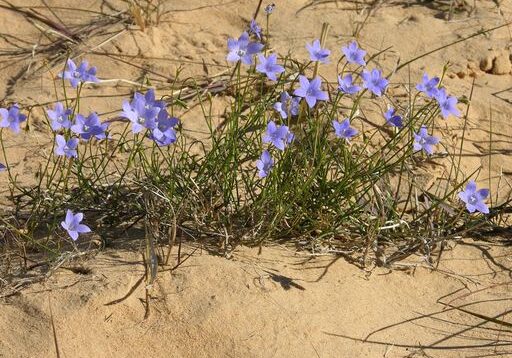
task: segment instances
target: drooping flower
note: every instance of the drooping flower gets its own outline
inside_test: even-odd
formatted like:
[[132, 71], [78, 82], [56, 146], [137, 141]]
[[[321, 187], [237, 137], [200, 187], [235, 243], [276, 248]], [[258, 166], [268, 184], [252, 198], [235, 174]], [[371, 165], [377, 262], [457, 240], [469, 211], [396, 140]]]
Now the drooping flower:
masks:
[[151, 140], [152, 139], [160, 146], [166, 146], [176, 142], [177, 138], [176, 131], [174, 127], [178, 125], [179, 121], [177, 118], [169, 116], [166, 109], [162, 109], [158, 115], [157, 126], [154, 128], [149, 136]]
[[366, 51], [363, 50], [359, 48], [356, 42], [357, 41], [353, 41], [347, 46], [342, 47], [342, 51], [344, 54], [348, 62], [353, 64], [357, 64], [363, 66], [367, 65], [366, 64], [364, 57], [366, 55]]
[[251, 65], [253, 62], [253, 56], [259, 52], [263, 49], [263, 44], [256, 42], [249, 42], [249, 36], [247, 32], [243, 32], [241, 36], [237, 39], [229, 38], [227, 43], [229, 52], [227, 56], [227, 61], [232, 62], [236, 62], [240, 61], [247, 65]]
[[359, 132], [354, 128], [350, 126], [350, 120], [347, 118], [341, 122], [334, 120], [332, 122], [333, 127], [335, 131], [335, 135], [339, 138], [344, 139], [348, 141]]
[[79, 234], [91, 232], [91, 229], [87, 225], [81, 224], [83, 217], [83, 213], [74, 214], [69, 208], [66, 212], [65, 220], [61, 222], [61, 226], [65, 229], [74, 242], [78, 239]]
[[424, 73], [422, 77], [422, 82], [421, 82], [416, 85], [416, 89], [419, 91], [424, 92], [427, 97], [431, 98], [435, 97], [438, 91], [438, 85], [440, 81], [439, 77], [434, 77], [430, 79], [428, 77], [427, 73]]
[[278, 150], [284, 151], [286, 145], [290, 143], [294, 138], [294, 136], [286, 125], [276, 125], [275, 121], [270, 121], [267, 126], [267, 130], [263, 137], [263, 143], [270, 143], [275, 146]]
[[20, 123], [26, 120], [27, 117], [25, 115], [21, 114], [19, 108], [17, 104], [13, 104], [9, 109], [4, 108], [0, 108], [0, 114], [1, 118], [0, 123], [0, 128], [9, 128], [15, 133], [19, 133], [20, 129]]
[[369, 90], [377, 96], [381, 96], [385, 91], [388, 84], [388, 80], [383, 77], [381, 71], [376, 69], [370, 70], [372, 71], [364, 70], [361, 75], [363, 82], [363, 86]]
[[488, 214], [489, 210], [488, 206], [484, 202], [489, 194], [489, 189], [483, 189], [477, 190], [477, 184], [471, 179], [467, 184], [465, 190], [459, 193], [458, 196], [466, 205], [466, 209], [471, 213], [478, 211], [484, 214]]
[[328, 58], [330, 54], [330, 50], [321, 47], [320, 41], [317, 39], [315, 40], [314, 40], [312, 44], [306, 43], [306, 47], [310, 55], [311, 62], [312, 61], [317, 61], [325, 64], [329, 63], [329, 62]]
[[76, 158], [78, 154], [77, 153], [77, 148], [79, 141], [79, 139], [75, 137], [71, 138], [67, 141], [66, 141], [65, 137], [61, 135], [57, 135], [56, 137], [56, 141], [55, 154], [59, 156], [65, 156], [68, 158]]
[[262, 54], [258, 54], [259, 63], [256, 67], [257, 71], [266, 75], [269, 79], [273, 81], [277, 81], [277, 75], [285, 71], [283, 66], [277, 64], [277, 54], [272, 54], [265, 58]]
[[300, 74], [299, 79], [300, 87], [294, 91], [294, 95], [304, 98], [310, 108], [313, 108], [318, 100], [328, 100], [329, 98], [327, 92], [321, 90], [321, 78], [317, 77], [310, 81], [304, 76]]
[[259, 177], [262, 178], [267, 176], [272, 168], [274, 164], [274, 162], [270, 154], [267, 150], [264, 150], [259, 160], [257, 160], [256, 165], [257, 169], [259, 170], [258, 173]]
[[289, 114], [293, 116], [298, 115], [299, 111], [299, 107], [300, 99], [299, 97], [292, 97], [286, 92], [282, 92], [280, 96], [280, 102], [276, 102], [273, 107], [280, 115], [284, 119], [288, 118]]
[[80, 82], [99, 82], [96, 76], [97, 67], [92, 67], [88, 68], [88, 62], [84, 60], [80, 64], [77, 68], [76, 64], [70, 59], [68, 58], [65, 71], [59, 74], [59, 77], [70, 81], [71, 87], [76, 88]]
[[385, 118], [387, 123], [392, 126], [400, 128], [403, 126], [402, 117], [398, 115], [395, 114], [395, 109], [391, 107], [388, 110], [384, 115]]
[[261, 41], [261, 34], [262, 30], [261, 28], [253, 18], [250, 23], [249, 30], [250, 33], [253, 34]]
[[413, 132], [414, 138], [413, 147], [415, 152], [423, 150], [429, 155], [433, 154], [433, 146], [439, 143], [439, 139], [435, 136], [431, 136], [428, 134], [426, 126], [422, 126], [418, 133]]
[[344, 77], [338, 76], [338, 81], [339, 85], [338, 89], [342, 92], [348, 94], [354, 94], [360, 91], [361, 87], [353, 84], [353, 79], [351, 74], [348, 74]]
[[86, 118], [82, 114], [77, 114], [75, 120], [75, 124], [71, 125], [71, 130], [76, 134], [80, 135], [81, 139], [88, 140], [93, 137], [99, 140], [107, 138], [105, 132], [108, 127], [108, 123], [101, 123], [98, 116], [95, 112], [91, 112]]
[[156, 101], [154, 91], [152, 88], [145, 95], [135, 92], [132, 102], [126, 100], [123, 102], [121, 116], [128, 119], [132, 122], [132, 133], [138, 133], [145, 129], [153, 130], [157, 124], [157, 117], [159, 113], [166, 105], [161, 101]]
[[48, 109], [47, 112], [48, 118], [51, 120], [50, 125], [53, 131], [57, 131], [63, 128], [71, 128], [71, 122], [69, 118], [72, 113], [72, 109], [65, 109], [61, 102], [57, 102], [54, 107], [54, 109]]
[[268, 15], [272, 14], [275, 8], [275, 4], [273, 3], [269, 4], [264, 8], [265, 13]]
[[435, 99], [436, 99], [439, 105], [441, 112], [442, 118], [447, 119], [451, 113], [453, 115], [458, 118], [461, 114], [457, 108], [457, 98], [454, 96], [448, 96], [445, 89], [441, 87], [435, 95]]

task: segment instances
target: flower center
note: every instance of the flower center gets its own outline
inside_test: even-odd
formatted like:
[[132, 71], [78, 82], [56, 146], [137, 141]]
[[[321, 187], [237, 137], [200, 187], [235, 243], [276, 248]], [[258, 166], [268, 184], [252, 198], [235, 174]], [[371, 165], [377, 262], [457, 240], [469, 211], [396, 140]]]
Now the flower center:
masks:
[[469, 198], [468, 200], [469, 204], [474, 205], [478, 202], [478, 200], [475, 194], [472, 194]]
[[422, 137], [419, 141], [418, 141], [420, 145], [425, 145], [427, 141], [426, 140], [426, 139]]
[[88, 132], [90, 128], [89, 126], [84, 124], [83, 128], [84, 132]]
[[142, 125], [144, 125], [146, 121], [147, 120], [143, 117], [138, 117], [138, 123]]
[[64, 119], [62, 115], [57, 118], [57, 122], [61, 123], [65, 120]]
[[247, 51], [243, 49], [239, 49], [237, 52], [237, 55], [240, 57], [242, 57], [246, 55]]
[[80, 72], [76, 71], [73, 73], [73, 77], [76, 78], [80, 78]]

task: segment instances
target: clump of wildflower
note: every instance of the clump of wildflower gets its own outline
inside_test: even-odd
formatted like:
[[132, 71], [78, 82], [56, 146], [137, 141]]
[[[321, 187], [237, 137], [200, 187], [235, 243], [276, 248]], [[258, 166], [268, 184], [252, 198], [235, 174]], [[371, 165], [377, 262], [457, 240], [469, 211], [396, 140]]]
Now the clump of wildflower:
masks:
[[354, 128], [350, 126], [350, 121], [348, 118], [340, 122], [334, 119], [332, 122], [336, 137], [343, 139], [347, 140], [348, 141], [358, 133], [358, 131]]
[[291, 143], [293, 141], [294, 137], [293, 133], [289, 130], [288, 126], [284, 125], [277, 125], [274, 121], [270, 121], [267, 126], [267, 130], [263, 137], [263, 143], [270, 143], [275, 146], [278, 150], [284, 151], [287, 144]]
[[258, 54], [259, 63], [256, 67], [257, 71], [266, 75], [269, 79], [273, 81], [277, 81], [277, 74], [283, 73], [285, 70], [283, 66], [277, 64], [277, 54], [271, 54], [266, 58], [262, 54]]
[[280, 96], [280, 102], [276, 102], [273, 107], [280, 115], [284, 119], [288, 118], [288, 115], [294, 116], [299, 114], [299, 109], [300, 97], [292, 97], [286, 92], [282, 92]]
[[254, 34], [261, 42], [261, 34], [262, 30], [255, 20], [256, 19], [252, 19], [249, 26], [249, 33], [252, 34]]
[[440, 88], [437, 92], [434, 97], [437, 101], [441, 110], [441, 114], [444, 119], [448, 118], [450, 114], [454, 115], [455, 117], [459, 117], [460, 113], [457, 107], [457, 98], [454, 96], [449, 96], [444, 88]]
[[354, 94], [361, 90], [361, 87], [354, 84], [353, 82], [353, 78], [351, 74], [348, 74], [344, 77], [338, 76], [338, 85], [339, 83], [338, 89], [342, 92], [346, 94]]
[[61, 226], [65, 229], [74, 242], [78, 239], [79, 234], [91, 232], [91, 229], [87, 225], [81, 224], [83, 217], [83, 213], [74, 214], [71, 210], [67, 209], [65, 220], [61, 222]]
[[253, 56], [258, 53], [263, 49], [263, 44], [256, 42], [249, 42], [249, 36], [247, 32], [243, 32], [241, 36], [237, 39], [229, 38], [227, 44], [229, 52], [227, 56], [227, 61], [232, 62], [236, 62], [240, 61], [247, 65], [252, 65], [253, 61]]
[[71, 127], [72, 123], [71, 124], [70, 117], [73, 111], [70, 109], [65, 109], [61, 102], [57, 102], [54, 107], [54, 109], [48, 109], [47, 112], [48, 117], [50, 120], [50, 125], [53, 131], [57, 131], [63, 128], [67, 129]]
[[428, 134], [426, 126], [422, 126], [418, 133], [413, 132], [414, 138], [413, 147], [415, 152], [423, 150], [429, 155], [433, 154], [433, 146], [439, 143], [439, 139], [436, 137]]
[[317, 101], [322, 100], [328, 100], [329, 98], [327, 92], [321, 90], [321, 80], [318, 76], [310, 81], [304, 76], [300, 74], [299, 79], [300, 87], [294, 91], [294, 95], [304, 98], [310, 108], [314, 107]]
[[270, 154], [267, 150], [264, 150], [261, 155], [260, 159], [257, 160], [256, 165], [256, 166], [258, 170], [258, 175], [261, 179], [267, 176], [271, 170], [274, 164], [274, 162]]
[[317, 61], [325, 64], [329, 63], [329, 62], [328, 58], [330, 54], [330, 50], [321, 47], [320, 41], [317, 39], [315, 40], [314, 40], [312, 44], [306, 43], [306, 47], [310, 55], [311, 62], [312, 61]]
[[366, 55], [366, 51], [360, 49], [355, 41], [353, 41], [347, 46], [342, 47], [342, 51], [344, 54], [348, 62], [353, 64], [357, 64], [363, 66], [367, 65], [366, 64], [364, 57]]
[[361, 75], [363, 82], [363, 86], [369, 90], [377, 96], [381, 96], [384, 92], [389, 83], [388, 80], [383, 77], [381, 71], [376, 69], [370, 70], [372, 71], [364, 70]]
[[488, 206], [484, 202], [489, 194], [489, 189], [483, 189], [477, 190], [477, 184], [471, 179], [467, 184], [465, 190], [459, 193], [458, 196], [466, 205], [466, 209], [471, 213], [478, 211], [484, 214], [488, 214], [489, 210]]
[[431, 98], [435, 97], [438, 92], [438, 85], [440, 81], [439, 77], [433, 77], [430, 79], [428, 78], [428, 74], [424, 73], [422, 78], [422, 82], [417, 84], [416, 87], [417, 90], [423, 92], [427, 97]]
[[65, 156], [68, 158], [76, 158], [78, 154], [77, 153], [77, 147], [79, 142], [79, 138], [73, 137], [66, 141], [65, 137], [61, 135], [56, 135], [56, 141], [55, 154], [59, 156]]
[[25, 115], [21, 114], [19, 108], [17, 104], [13, 104], [9, 109], [4, 108], [0, 108], [0, 114], [1, 118], [0, 123], [0, 128], [9, 128], [15, 133], [19, 133], [20, 127], [21, 122], [25, 121], [27, 117]]
[[98, 116], [95, 112], [91, 112], [87, 118], [80, 114], [76, 114], [75, 124], [71, 125], [71, 129], [74, 133], [79, 135], [82, 139], [87, 140], [93, 137], [99, 140], [107, 138], [105, 132], [108, 127], [108, 123], [101, 123]]
[[403, 126], [402, 117], [398, 115], [395, 114], [395, 109], [391, 107], [388, 110], [384, 115], [385, 118], [387, 123], [392, 126], [400, 128]]
[[88, 82], [99, 82], [96, 76], [97, 71], [96, 67], [92, 67], [88, 68], [88, 62], [84, 60], [80, 64], [77, 68], [76, 64], [70, 59], [67, 60], [66, 68], [63, 72], [59, 74], [59, 77], [69, 81], [72, 87], [75, 88], [77, 87], [79, 83]]

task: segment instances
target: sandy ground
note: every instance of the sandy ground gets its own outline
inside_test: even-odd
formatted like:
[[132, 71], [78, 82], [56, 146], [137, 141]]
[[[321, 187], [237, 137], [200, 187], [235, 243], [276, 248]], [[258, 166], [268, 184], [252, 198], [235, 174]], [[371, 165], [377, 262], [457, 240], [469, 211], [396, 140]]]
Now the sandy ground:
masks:
[[[152, 290], [152, 312], [144, 321], [144, 290], [140, 286], [121, 303], [106, 305], [126, 295], [144, 272], [139, 251], [106, 251], [93, 258], [78, 262], [92, 271], [84, 276], [60, 269], [45, 283], [36, 284], [0, 302], [0, 357], [57, 357], [51, 323], [53, 319], [60, 357], [435, 357], [456, 357], [491, 356], [512, 351], [512, 347], [473, 347], [512, 341], [510, 330], [459, 310], [450, 309], [437, 301], [465, 307], [471, 312], [510, 322], [510, 266], [510, 248], [490, 248], [495, 264], [484, 258], [482, 249], [462, 244], [447, 253], [435, 273], [421, 267], [403, 272], [378, 269], [369, 273], [334, 257], [310, 257], [280, 248], [265, 248], [259, 257], [254, 250], [240, 248], [230, 260], [198, 251], [173, 274], [161, 273]], [[148, 78], [161, 96], [169, 93], [169, 83], [179, 66], [184, 66], [182, 76], [204, 76], [203, 60], [210, 75], [225, 71], [226, 38], [238, 36], [254, 13], [257, 1], [190, 1], [166, 1], [165, 8], [171, 11], [162, 18], [160, 24], [142, 31], [137, 27], [111, 22], [106, 31], [93, 31], [72, 45], [73, 53], [97, 66], [102, 83], [86, 89], [82, 111], [96, 111], [107, 117], [116, 115], [135, 84]], [[449, 22], [445, 18], [446, 1], [381, 1], [368, 18], [363, 5], [348, 1], [316, 2], [310, 7], [306, 0], [275, 1], [277, 7], [270, 24], [273, 48], [282, 55], [289, 52], [305, 60], [307, 53], [303, 44], [318, 37], [323, 20], [332, 24], [327, 43], [335, 55], [350, 40], [361, 22], [365, 21], [358, 35], [359, 44], [372, 53], [392, 46], [377, 62], [389, 73], [399, 59], [402, 63], [427, 51], [512, 20], [512, 1], [476, 0], [476, 11], [457, 13]], [[407, 93], [404, 84], [418, 81], [423, 71], [440, 75], [445, 64], [450, 63], [444, 85], [455, 95], [468, 97], [474, 80], [474, 89], [463, 151], [463, 170], [469, 174], [480, 168], [479, 181], [490, 186], [493, 195], [506, 196], [510, 192], [511, 160], [512, 77], [510, 60], [512, 33], [510, 26], [442, 50], [408, 66], [393, 76], [389, 94], [400, 97]], [[37, 52], [57, 35], [48, 33], [48, 26], [32, 21], [1, 7], [0, 55], [0, 105], [16, 102], [26, 106], [55, 101], [53, 79], [63, 64], [54, 54], [66, 52], [61, 46], [50, 52]], [[21, 182], [31, 183], [38, 161], [48, 150], [48, 133], [41, 127], [42, 108], [32, 110], [30, 131], [6, 138], [7, 153]], [[70, 30], [86, 29], [107, 15], [127, 10], [124, 1], [87, 1], [74, 5], [63, 1], [45, 1]], [[459, 144], [463, 121], [452, 118], [437, 125], [449, 151]], [[187, 134], [200, 135], [204, 128], [196, 108], [180, 115]], [[41, 0], [11, 0], [13, 4], [33, 7], [55, 20]], [[367, 109], [366, 115], [376, 124], [381, 124], [385, 101]], [[321, 75], [333, 82], [336, 78], [335, 65], [321, 67]], [[217, 110], [221, 113], [223, 100], [219, 97]], [[373, 332], [365, 344], [360, 341]]]

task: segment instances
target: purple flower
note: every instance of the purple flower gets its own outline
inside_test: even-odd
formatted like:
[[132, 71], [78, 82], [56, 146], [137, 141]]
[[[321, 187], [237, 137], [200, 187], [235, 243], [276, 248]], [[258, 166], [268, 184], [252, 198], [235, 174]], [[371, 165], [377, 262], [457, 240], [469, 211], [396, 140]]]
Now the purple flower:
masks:
[[159, 146], [166, 146], [176, 142], [177, 138], [175, 127], [180, 122], [177, 118], [169, 116], [166, 109], [162, 109], [158, 115], [157, 126], [154, 128], [149, 136], [149, 138], [154, 140]]
[[270, 121], [267, 126], [266, 134], [263, 137], [263, 143], [270, 143], [283, 152], [287, 144], [289, 144], [294, 139], [294, 135], [290, 132], [288, 127], [285, 125], [276, 125], [275, 121]]
[[435, 98], [438, 102], [441, 112], [441, 114], [444, 119], [448, 118], [450, 114], [454, 115], [455, 117], [459, 117], [460, 113], [457, 108], [457, 98], [454, 96], [448, 96], [445, 89], [441, 87], [435, 95]]
[[258, 172], [259, 177], [262, 178], [267, 176], [272, 168], [274, 164], [274, 162], [270, 154], [267, 150], [264, 150], [259, 160], [257, 160], [256, 165], [256, 166], [259, 171]]
[[78, 154], [77, 153], [77, 149], [76, 151], [79, 142], [79, 138], [70, 138], [67, 142], [63, 135], [57, 135], [56, 137], [56, 141], [55, 154], [59, 156], [65, 156], [68, 158], [76, 158]]
[[54, 107], [54, 109], [48, 109], [47, 114], [51, 121], [50, 125], [51, 125], [52, 130], [57, 131], [63, 128], [71, 128], [71, 122], [69, 118], [72, 113], [72, 109], [64, 109], [62, 102], [57, 102]]
[[261, 42], [261, 33], [262, 29], [261, 28], [253, 18], [250, 23], [249, 29], [249, 33], [254, 34]]
[[318, 61], [325, 64], [329, 63], [328, 57], [330, 54], [330, 50], [321, 47], [320, 41], [318, 39], [314, 40], [312, 44], [306, 43], [306, 47], [310, 55], [311, 62], [312, 61]]
[[7, 168], [4, 164], [0, 163], [0, 172], [5, 171]]
[[92, 230], [86, 225], [80, 223], [83, 219], [83, 213], [79, 213], [75, 214], [70, 210], [68, 209], [66, 213], [65, 221], [61, 221], [61, 226], [66, 230], [74, 242], [78, 239], [79, 234], [86, 233], [90, 232]]
[[350, 126], [350, 121], [348, 118], [341, 122], [334, 120], [333, 119], [332, 124], [335, 131], [335, 135], [339, 138], [346, 139], [344, 140], [348, 141], [359, 132], [356, 129]]
[[125, 101], [123, 102], [121, 116], [129, 119], [132, 123], [132, 129], [133, 133], [137, 133], [145, 129], [153, 130], [156, 126], [157, 117], [160, 111], [166, 106], [162, 101], [156, 101], [154, 91], [152, 88], [145, 95], [135, 92], [133, 100], [131, 102]]
[[431, 98], [435, 97], [438, 91], [438, 85], [440, 81], [439, 77], [434, 77], [430, 79], [428, 77], [427, 73], [424, 73], [422, 78], [422, 82], [417, 84], [416, 87], [417, 90], [425, 93], [427, 97]]
[[396, 112], [394, 108], [389, 108], [387, 112], [385, 112], [384, 116], [388, 124], [395, 127], [399, 127], [399, 128], [403, 126], [402, 117], [399, 116], [394, 113]]
[[294, 95], [304, 98], [310, 108], [313, 108], [318, 100], [329, 100], [328, 93], [321, 90], [321, 78], [317, 77], [310, 81], [304, 76], [300, 75], [299, 77], [300, 87], [294, 91]]
[[281, 73], [285, 71], [283, 66], [277, 64], [277, 54], [272, 54], [265, 58], [262, 54], [258, 54], [259, 64], [256, 66], [256, 70], [261, 73], [264, 73], [270, 80], [275, 81], [277, 80], [276, 75]]
[[107, 138], [105, 132], [108, 126], [108, 123], [101, 123], [99, 118], [97, 114], [93, 112], [86, 118], [79, 114], [76, 115], [75, 124], [71, 126], [71, 130], [85, 140], [89, 140], [92, 136], [99, 140]]
[[383, 77], [381, 71], [376, 69], [370, 70], [372, 71], [364, 70], [361, 75], [363, 82], [363, 86], [369, 90], [377, 96], [381, 96], [385, 90], [388, 84], [388, 80]]
[[19, 108], [17, 104], [13, 104], [9, 109], [4, 108], [0, 108], [0, 114], [1, 118], [0, 123], [0, 128], [9, 128], [15, 133], [19, 133], [20, 129], [20, 123], [26, 120], [26, 116], [20, 113]]
[[366, 64], [364, 57], [366, 55], [366, 51], [360, 49], [355, 41], [352, 41], [348, 46], [344, 47], [342, 47], [342, 51], [347, 59], [348, 62], [353, 64], [357, 64], [363, 66], [367, 65]]
[[429, 135], [425, 126], [422, 126], [419, 131], [419, 133], [413, 133], [414, 137], [414, 141], [413, 146], [415, 152], [423, 150], [429, 155], [433, 154], [433, 145], [439, 144], [439, 140], [437, 137]]
[[338, 76], [338, 81], [339, 85], [338, 89], [342, 92], [348, 94], [354, 94], [360, 91], [361, 87], [353, 84], [353, 79], [351, 74], [348, 74], [344, 77]]
[[298, 115], [299, 109], [300, 97], [292, 97], [286, 92], [282, 92], [280, 96], [280, 102], [276, 102], [273, 107], [281, 116], [284, 119], [288, 118], [289, 114], [293, 116]]
[[466, 189], [458, 194], [458, 196], [466, 205], [467, 210], [471, 213], [478, 211], [484, 214], [488, 214], [489, 210], [488, 206], [483, 202], [489, 194], [489, 189], [483, 189], [477, 190], [476, 183], [471, 179], [467, 184]]
[[99, 82], [96, 76], [96, 67], [92, 67], [88, 69], [88, 62], [84, 60], [77, 68], [76, 64], [70, 59], [68, 59], [65, 71], [59, 74], [59, 77], [70, 81], [71, 87], [76, 88], [80, 82]]
[[227, 43], [229, 52], [227, 56], [227, 61], [231, 62], [235, 62], [240, 61], [247, 65], [251, 65], [253, 62], [253, 55], [259, 52], [263, 49], [263, 44], [256, 42], [249, 42], [249, 36], [247, 32], [243, 32], [238, 40], [229, 38]]

